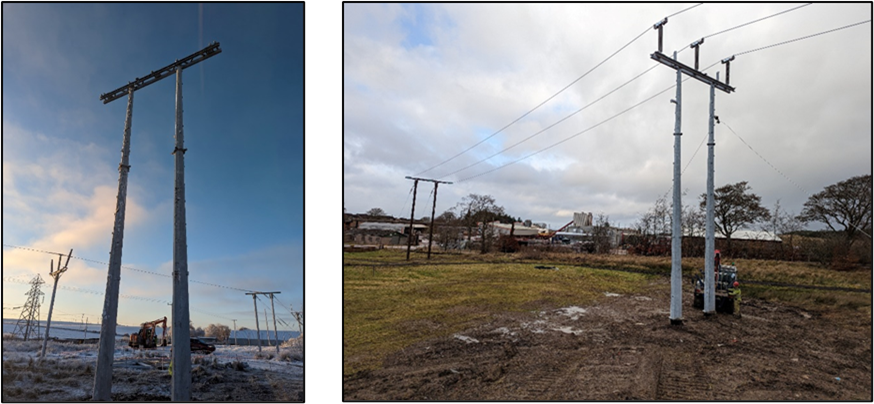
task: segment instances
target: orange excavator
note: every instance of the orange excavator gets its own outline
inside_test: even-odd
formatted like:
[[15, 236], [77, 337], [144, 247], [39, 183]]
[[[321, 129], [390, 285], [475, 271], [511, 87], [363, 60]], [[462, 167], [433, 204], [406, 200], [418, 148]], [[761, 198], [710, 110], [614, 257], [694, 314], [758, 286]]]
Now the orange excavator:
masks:
[[164, 318], [149, 322], [141, 323], [141, 329], [136, 333], [130, 335], [129, 345], [133, 348], [154, 348], [158, 346], [158, 341], [156, 332], [156, 328], [160, 323], [162, 328], [161, 346], [167, 346], [166, 332], [167, 326], [167, 317], [162, 317]]

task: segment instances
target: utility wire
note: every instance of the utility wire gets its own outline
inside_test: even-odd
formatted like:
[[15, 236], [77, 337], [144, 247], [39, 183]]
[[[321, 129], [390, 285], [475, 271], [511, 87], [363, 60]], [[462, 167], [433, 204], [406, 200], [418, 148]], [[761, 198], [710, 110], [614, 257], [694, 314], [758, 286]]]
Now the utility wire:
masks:
[[539, 131], [504, 149], [474, 163], [452, 172], [438, 178], [442, 179], [458, 173], [482, 163], [519, 145], [539, 135], [600, 101], [627, 85], [641, 77], [645, 74], [659, 66], [660, 64], [656, 63], [651, 67], [607, 93], [595, 100]]
[[[807, 195], [808, 199], [812, 194], [790, 178], [788, 176], [778, 169], [753, 148], [724, 121], [724, 119], [721, 119], [721, 124], [723, 124], [743, 143], [754, 153], [762, 160], [767, 164], [775, 171], [781, 175], [781, 176]], [[848, 223], [849, 226], [854, 227], [860, 232], [870, 238], [873, 238], [868, 233], [858, 227]]]
[[[445, 178], [480, 164], [498, 155], [503, 153], [524, 142], [548, 130], [599, 101], [657, 67], [660, 64], [656, 64], [648, 69], [591, 103], [577, 110], [569, 115], [528, 137], [487, 157], [462, 168], [438, 178]], [[775, 16], [789, 12], [811, 4], [811, 3], [789, 9], [755, 20], [705, 36], [705, 38], [715, 36], [745, 26], [774, 17]], [[689, 8], [683, 11], [696, 7], [697, 5]], [[680, 52], [687, 48], [686, 46]]]
[[[565, 142], [597, 127], [637, 107], [649, 101], [676, 86], [675, 84], [667, 88], [620, 112], [586, 129], [544, 148], [502, 165], [473, 176], [456, 181], [456, 183], [464, 182], [495, 171], [531, 157]], [[761, 50], [799, 41], [848, 28], [870, 22], [871, 20], [867, 20], [837, 28], [798, 38], [734, 54], [735, 56], [752, 53]], [[701, 70], [702, 72], [707, 70], [721, 62], [717, 61]], [[688, 77], [682, 82], [684, 82], [692, 77]]]
[[[38, 249], [7, 244], [4, 243], [3, 246], [13, 248], [36, 252], [44, 253], [54, 255], [59, 255], [66, 256], [69, 254], [62, 254]], [[247, 292], [254, 292], [250, 290], [227, 286], [194, 280], [189, 279], [189, 282], [202, 284], [210, 286], [233, 290]], [[164, 277], [171, 277], [171, 275], [129, 267], [130, 266], [120, 266], [124, 269]], [[83, 261], [104, 265], [108, 265], [108, 263], [91, 259], [76, 256], [72, 256], [71, 258]]]
[[778, 46], [822, 35], [833, 32], [839, 31], [844, 29], [871, 22], [873, 20], [867, 20], [844, 26], [821, 32], [803, 37], [797, 38], [782, 42], [758, 48], [734, 54], [736, 56], [743, 55]]
[[[557, 96], [582, 79], [609, 60], [614, 56], [636, 41], [652, 29], [648, 25], [647, 28], [633, 39], [582, 75], [577, 78], [554, 94], [500, 129], [466, 149], [449, 158], [438, 164], [416, 174], [418, 176], [430, 171], [451, 161], [495, 136], [527, 116]], [[670, 15], [667, 17], [672, 17], [698, 6], [704, 3], [700, 3]]]
[[[717, 32], [712, 34], [707, 35], [703, 37], [704, 39], [719, 35], [733, 30], [753, 24], [773, 17], [793, 11], [812, 4], [813, 3], [807, 3], [790, 9], [788, 9], [780, 12], [748, 22], [726, 29]], [[677, 51], [678, 54], [685, 50], [690, 48], [690, 46], [686, 46], [681, 49]]]

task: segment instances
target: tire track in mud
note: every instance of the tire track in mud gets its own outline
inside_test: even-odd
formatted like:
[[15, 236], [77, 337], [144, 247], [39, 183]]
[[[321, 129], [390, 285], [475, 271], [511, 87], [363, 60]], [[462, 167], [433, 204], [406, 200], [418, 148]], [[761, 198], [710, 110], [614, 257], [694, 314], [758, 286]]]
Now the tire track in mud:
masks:
[[712, 381], [697, 361], [693, 360], [689, 361], [681, 354], [668, 352], [661, 357], [656, 389], [656, 400], [681, 401], [709, 401], [714, 399], [714, 393], [712, 389]]

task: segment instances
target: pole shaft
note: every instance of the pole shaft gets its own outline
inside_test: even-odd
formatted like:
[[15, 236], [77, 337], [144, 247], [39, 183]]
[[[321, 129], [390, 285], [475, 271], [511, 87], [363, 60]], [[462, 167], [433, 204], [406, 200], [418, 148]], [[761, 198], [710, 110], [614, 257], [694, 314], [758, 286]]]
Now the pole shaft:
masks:
[[[678, 68], [676, 75], [677, 79], [676, 93], [674, 144], [673, 187], [672, 244], [671, 299], [670, 312], [670, 319], [672, 324], [682, 323], [682, 286], [681, 245], [682, 241], [681, 230], [681, 166], [681, 94], [682, 74]], [[676, 51], [673, 58], [676, 59]]]
[[116, 208], [108, 269], [107, 284], [102, 317], [94, 386], [91, 398], [96, 401], [111, 401], [112, 368], [115, 346], [116, 326], [122, 252], [128, 172], [130, 168], [129, 161], [133, 100], [133, 87], [128, 90], [128, 102], [127, 106], [121, 160], [119, 167], [119, 181]]
[[408, 239], [408, 246], [407, 250], [406, 259], [408, 262], [410, 258], [410, 253], [411, 245], [413, 237], [413, 224], [416, 198], [418, 179], [414, 179], [414, 186], [412, 204], [411, 212], [410, 225]]
[[437, 190], [438, 186], [438, 182], [434, 181], [434, 196], [432, 208], [432, 212], [430, 224], [429, 240], [428, 247], [428, 254], [427, 258], [430, 259], [431, 254], [431, 250], [433, 235], [436, 206]]
[[[47, 342], [49, 338], [50, 327], [52, 315], [53, 307], [55, 299], [56, 292], [58, 280], [60, 274], [54, 275], [53, 273], [54, 280], [54, 284], [47, 318], [45, 338], [44, 338], [40, 360], [43, 360], [45, 357], [47, 346]], [[60, 264], [60, 258], [59, 260], [59, 266]]]
[[253, 294], [253, 299], [255, 315], [256, 323], [256, 328], [258, 344], [259, 352], [261, 352], [261, 348], [260, 331], [258, 318], [257, 309], [257, 294]]
[[[715, 292], [714, 288], [715, 284], [714, 273], [715, 240], [714, 211], [714, 148], [715, 144], [714, 133], [715, 99], [715, 88], [711, 83], [710, 90], [709, 125], [708, 132], [708, 147], [707, 170], [706, 197], [705, 238], [705, 276], [704, 299], [704, 314], [712, 314], [715, 309]], [[715, 79], [719, 80], [719, 74], [717, 71]]]
[[278, 331], [276, 324], [275, 310], [274, 301], [273, 303], [274, 294], [272, 293], [270, 294], [271, 302], [271, 310], [273, 318], [274, 328], [274, 336], [276, 341], [277, 341], [276, 345], [276, 349], [277, 355], [279, 352]]
[[191, 389], [191, 370], [190, 349], [188, 277], [184, 172], [184, 141], [183, 118], [182, 79], [182, 67], [176, 68], [175, 147], [174, 151], [175, 163], [174, 212], [173, 254], [173, 322], [174, 336], [172, 346], [172, 354], [173, 366], [171, 397], [173, 401], [190, 401]]

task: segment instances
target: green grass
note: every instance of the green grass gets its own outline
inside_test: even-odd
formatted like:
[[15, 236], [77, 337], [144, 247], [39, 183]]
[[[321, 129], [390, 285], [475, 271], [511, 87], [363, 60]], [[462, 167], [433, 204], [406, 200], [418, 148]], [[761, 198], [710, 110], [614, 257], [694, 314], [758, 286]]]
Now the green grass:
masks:
[[393, 267], [345, 266], [344, 274], [344, 375], [362, 370], [378, 368], [386, 355], [421, 340], [453, 334], [499, 313], [539, 310], [575, 305], [589, 305], [609, 292], [626, 294], [641, 290], [649, 283], [652, 276], [566, 266], [558, 271], [537, 269], [531, 264], [485, 263], [453, 265], [422, 265]]
[[[670, 274], [671, 257], [653, 257], [523, 252], [514, 254], [445, 253], [433, 254], [431, 260], [426, 260], [424, 253], [411, 253], [411, 261], [406, 261], [406, 250], [384, 250], [344, 254], [344, 374], [379, 368], [387, 355], [420, 341], [453, 334], [487, 320], [497, 313], [542, 310], [573, 305], [586, 306], [604, 297], [603, 292], [627, 294], [643, 291], [653, 278]], [[839, 272], [808, 263], [758, 260], [732, 260], [738, 268], [744, 297], [775, 301], [811, 310], [871, 316], [871, 294], [755, 285], [743, 281], [750, 280], [805, 285], [871, 289], [871, 270]], [[688, 277], [698, 273], [703, 266], [703, 258], [683, 258], [683, 274]], [[602, 268], [644, 271], [660, 275], [649, 275], [592, 268]], [[534, 269], [537, 264], [557, 265], [560, 271]]]

